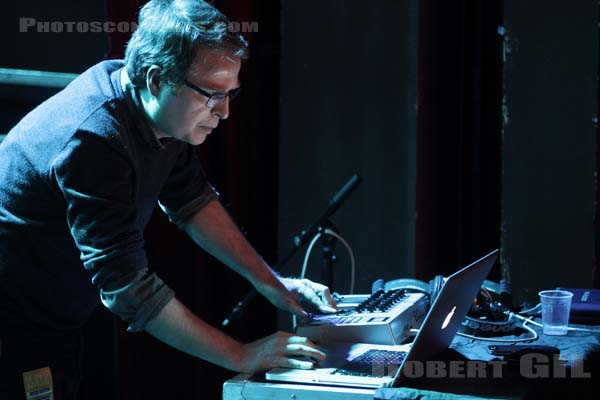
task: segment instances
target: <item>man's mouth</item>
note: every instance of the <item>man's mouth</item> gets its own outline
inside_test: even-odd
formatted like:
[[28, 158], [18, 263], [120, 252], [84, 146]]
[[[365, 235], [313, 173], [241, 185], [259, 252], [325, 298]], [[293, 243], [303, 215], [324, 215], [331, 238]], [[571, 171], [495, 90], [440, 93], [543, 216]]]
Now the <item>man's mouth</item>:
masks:
[[214, 128], [215, 127], [200, 126], [199, 128], [202, 132], [203, 133], [207, 135], [211, 133]]

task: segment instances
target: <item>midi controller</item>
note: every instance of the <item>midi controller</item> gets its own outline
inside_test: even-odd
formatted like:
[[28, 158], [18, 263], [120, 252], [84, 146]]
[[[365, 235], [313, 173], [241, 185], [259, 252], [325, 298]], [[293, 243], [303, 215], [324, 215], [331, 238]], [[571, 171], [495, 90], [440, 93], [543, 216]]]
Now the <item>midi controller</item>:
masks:
[[400, 289], [386, 291], [380, 290], [370, 295], [338, 295], [338, 304], [339, 312], [332, 314], [313, 314], [298, 323], [296, 330], [297, 334], [308, 338], [315, 342], [349, 342], [393, 345], [400, 344], [413, 335], [415, 329], [419, 327], [427, 312], [428, 306], [428, 297], [422, 293], [415, 293]]

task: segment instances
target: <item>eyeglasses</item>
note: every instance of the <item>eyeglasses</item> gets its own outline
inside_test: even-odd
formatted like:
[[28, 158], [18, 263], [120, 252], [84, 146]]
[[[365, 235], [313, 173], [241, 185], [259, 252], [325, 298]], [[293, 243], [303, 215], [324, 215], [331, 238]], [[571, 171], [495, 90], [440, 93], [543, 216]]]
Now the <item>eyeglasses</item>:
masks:
[[207, 108], [212, 108], [224, 101], [228, 97], [230, 102], [234, 100], [237, 96], [241, 90], [241, 86], [226, 93], [220, 92], [210, 93], [191, 83], [187, 79], [183, 78], [182, 80], [185, 85], [204, 96], [208, 98], [206, 104]]

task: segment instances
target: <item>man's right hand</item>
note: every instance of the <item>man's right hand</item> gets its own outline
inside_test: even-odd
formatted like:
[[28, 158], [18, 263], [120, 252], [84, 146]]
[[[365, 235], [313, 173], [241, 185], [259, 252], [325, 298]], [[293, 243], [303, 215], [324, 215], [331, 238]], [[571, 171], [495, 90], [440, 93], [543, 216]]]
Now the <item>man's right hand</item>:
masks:
[[240, 361], [239, 371], [242, 372], [252, 373], [278, 367], [309, 369], [313, 367], [314, 363], [309, 361], [301, 361], [294, 357], [309, 357], [317, 361], [321, 361], [325, 359], [325, 354], [319, 350], [315, 344], [306, 338], [283, 332], [278, 332], [271, 335], [248, 344], [243, 345]]

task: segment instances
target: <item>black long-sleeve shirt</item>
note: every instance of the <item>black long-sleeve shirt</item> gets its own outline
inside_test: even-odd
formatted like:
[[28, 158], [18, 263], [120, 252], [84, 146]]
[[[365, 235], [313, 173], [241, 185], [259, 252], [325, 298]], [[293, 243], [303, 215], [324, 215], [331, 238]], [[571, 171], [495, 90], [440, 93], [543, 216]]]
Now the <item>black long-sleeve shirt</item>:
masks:
[[159, 141], [154, 135], [133, 88], [123, 73], [123, 61], [105, 61], [87, 70], [63, 90], [34, 109], [15, 126], [0, 145], [0, 318], [36, 323], [58, 329], [80, 328], [100, 301], [118, 316], [130, 323], [130, 330], [141, 330], [173, 296], [173, 292], [148, 267], [144, 247], [143, 232], [157, 200], [172, 222], [180, 225], [217, 196], [207, 181], [192, 145], [175, 140]]

